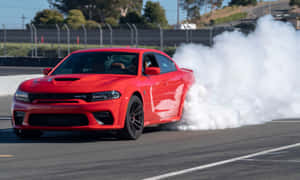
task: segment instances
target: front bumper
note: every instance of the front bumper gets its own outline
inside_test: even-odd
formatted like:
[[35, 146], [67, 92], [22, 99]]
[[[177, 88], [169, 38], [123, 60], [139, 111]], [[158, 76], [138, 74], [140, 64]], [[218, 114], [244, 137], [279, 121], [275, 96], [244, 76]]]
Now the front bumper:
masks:
[[[80, 131], [99, 130], [106, 130], [123, 129], [124, 124], [126, 109], [121, 107], [126, 107], [126, 105], [122, 103], [121, 99], [117, 99], [115, 100], [111, 100], [94, 102], [88, 103], [82, 100], [75, 100], [79, 103], [70, 103], [66, 102], [62, 103], [25, 103], [14, 100], [12, 107], [12, 124], [13, 128], [17, 129], [30, 130], [54, 130], [63, 131], [76, 130]], [[68, 125], [60, 126], [52, 125], [50, 126], [46, 125], [42, 125], [30, 124], [33, 122], [29, 119], [35, 115], [45, 115], [47, 114], [59, 116], [69, 114], [74, 115], [78, 115], [86, 117], [88, 123], [83, 125]], [[109, 112], [113, 119], [113, 123], [109, 124], [104, 124], [100, 122], [95, 118], [95, 114], [100, 112]], [[22, 112], [23, 116], [21, 123], [19, 117], [15, 117], [18, 112]], [[73, 100], [68, 100], [71, 102]], [[48, 120], [51, 121], [51, 119]]]

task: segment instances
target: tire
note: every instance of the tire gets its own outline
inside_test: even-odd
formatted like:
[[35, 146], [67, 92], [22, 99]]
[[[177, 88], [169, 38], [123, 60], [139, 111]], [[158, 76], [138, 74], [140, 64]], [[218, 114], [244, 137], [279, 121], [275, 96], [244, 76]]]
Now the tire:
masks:
[[125, 123], [124, 128], [118, 133], [118, 137], [121, 139], [134, 140], [138, 139], [141, 135], [143, 131], [144, 125], [144, 115], [143, 104], [140, 98], [134, 95], [135, 96], [132, 96], [129, 102], [127, 109]]
[[41, 131], [35, 130], [24, 130], [14, 129], [14, 133], [15, 133], [17, 137], [24, 139], [32, 139], [41, 137], [43, 133]]

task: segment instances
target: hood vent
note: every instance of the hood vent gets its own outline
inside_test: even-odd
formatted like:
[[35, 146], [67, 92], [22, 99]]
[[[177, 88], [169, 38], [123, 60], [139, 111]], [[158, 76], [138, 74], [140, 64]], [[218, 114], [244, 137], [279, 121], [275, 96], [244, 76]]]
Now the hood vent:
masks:
[[55, 81], [75, 81], [79, 80], [79, 78], [55, 78]]

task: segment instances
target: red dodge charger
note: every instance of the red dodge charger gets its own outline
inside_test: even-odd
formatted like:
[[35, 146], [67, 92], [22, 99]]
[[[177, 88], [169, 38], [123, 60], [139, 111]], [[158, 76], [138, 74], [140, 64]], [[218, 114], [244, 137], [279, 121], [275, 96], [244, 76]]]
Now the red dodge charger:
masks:
[[151, 125], [167, 123], [181, 120], [184, 102], [187, 91], [194, 82], [194, 78], [192, 70], [179, 68], [169, 56], [158, 50], [130, 48], [105, 48], [103, 49], [81, 50], [72, 53], [61, 61], [56, 67], [44, 69], [44, 77], [39, 78], [26, 81], [21, 84], [15, 94], [12, 110], [13, 115], [12, 122], [14, 130], [17, 136], [24, 138], [31, 137], [38, 137], [42, 135], [42, 131], [61, 130], [82, 130], [86, 131], [103, 130], [117, 130], [119, 137], [127, 139], [137, 139], [142, 133], [144, 127]]

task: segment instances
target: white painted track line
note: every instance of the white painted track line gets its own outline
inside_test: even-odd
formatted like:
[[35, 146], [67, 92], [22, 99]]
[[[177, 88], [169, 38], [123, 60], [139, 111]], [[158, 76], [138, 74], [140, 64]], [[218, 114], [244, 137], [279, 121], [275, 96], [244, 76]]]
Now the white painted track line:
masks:
[[296, 147], [300, 146], [300, 143], [295, 143], [297, 144], [293, 144], [276, 148], [263, 151], [247, 155], [234, 158], [222, 161], [212, 163], [195, 167], [190, 168], [172, 172], [156, 176], [147, 178], [143, 179], [145, 180], [159, 180], [168, 178], [192, 172], [210, 168], [234, 162], [251, 158], [258, 156], [263, 155], [274, 152], [279, 151], [285, 150]]
[[274, 160], [270, 159], [272, 160], [267, 160], [253, 159], [244, 159], [241, 161], [247, 161], [260, 162], [264, 162], [279, 163], [300, 163], [300, 160]]
[[2, 117], [4, 116], [0, 117], [0, 120], [11, 120], [11, 117], [6, 116], [8, 117]]
[[288, 120], [284, 121], [271, 121], [271, 123], [300, 123], [300, 121], [298, 120]]

